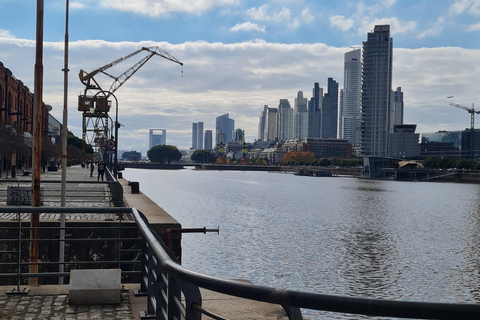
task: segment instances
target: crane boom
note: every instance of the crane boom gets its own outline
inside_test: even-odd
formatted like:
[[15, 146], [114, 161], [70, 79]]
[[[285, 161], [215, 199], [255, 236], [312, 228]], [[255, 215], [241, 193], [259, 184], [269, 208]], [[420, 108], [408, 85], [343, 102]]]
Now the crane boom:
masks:
[[[85, 86], [85, 94], [90, 89], [102, 90], [102, 89], [94, 77], [100, 73], [104, 74], [115, 80], [110, 87], [109, 93], [113, 93], [121, 86], [136, 72], [152, 57], [156, 55], [176, 63], [182, 66], [184, 64], [164, 50], [157, 46], [158, 47], [144, 47], [124, 57], [122, 57], [95, 70], [88, 73], [83, 70], [80, 70], [79, 75], [80, 80]], [[149, 54], [117, 77], [114, 76], [106, 72], [106, 70], [136, 55], [143, 51], [147, 51]]]

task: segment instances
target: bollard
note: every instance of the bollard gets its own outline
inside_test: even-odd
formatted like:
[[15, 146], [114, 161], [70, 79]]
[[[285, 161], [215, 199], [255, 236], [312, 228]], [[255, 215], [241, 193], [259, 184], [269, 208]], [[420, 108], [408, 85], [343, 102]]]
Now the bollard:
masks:
[[122, 177], [122, 172], [117, 172], [117, 179], [121, 179]]
[[129, 182], [129, 184], [131, 187], [131, 193], [134, 194], [138, 194], [139, 192], [139, 182]]

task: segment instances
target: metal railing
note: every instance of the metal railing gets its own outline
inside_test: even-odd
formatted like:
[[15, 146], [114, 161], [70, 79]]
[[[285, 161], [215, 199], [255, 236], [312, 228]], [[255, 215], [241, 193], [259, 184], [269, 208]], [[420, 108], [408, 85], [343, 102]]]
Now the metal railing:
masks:
[[[395, 301], [327, 295], [273, 288], [231, 280], [224, 280], [194, 272], [179, 265], [158, 235], [153, 231], [143, 215], [134, 208], [90, 208], [0, 207], [0, 213], [8, 212], [25, 216], [33, 212], [57, 214], [61, 213], [68, 214], [113, 214], [119, 217], [126, 215], [131, 216], [138, 237], [127, 237], [120, 232], [117, 237], [108, 237], [112, 244], [118, 248], [118, 258], [111, 261], [74, 261], [75, 263], [84, 262], [83, 267], [98, 263], [105, 267], [112, 263], [122, 269], [122, 275], [135, 272], [138, 276], [138, 271], [123, 271], [128, 268], [128, 263], [140, 263], [140, 289], [136, 294], [147, 295], [147, 309], [143, 315], [147, 318], [200, 320], [203, 314], [215, 319], [227, 319], [208, 310], [202, 304], [201, 288], [232, 296], [279, 305], [285, 310], [289, 319], [297, 320], [302, 319], [301, 309], [305, 309], [372, 316], [420, 319], [480, 319], [480, 304], [459, 304]], [[24, 279], [31, 277], [68, 277], [68, 272], [44, 272], [33, 274], [23, 270], [30, 264], [19, 258], [17, 262], [8, 262], [18, 268], [12, 273], [0, 273], [0, 278], [13, 277]], [[139, 252], [139, 259], [130, 259], [126, 261], [122, 259], [121, 242], [136, 241], [140, 248], [133, 245], [127, 250]], [[15, 243], [26, 243], [30, 240], [19, 231], [18, 239], [2, 239], [0, 242]], [[44, 239], [39, 239], [41, 246], [55, 240], [58, 245], [58, 239]], [[59, 264], [53, 259], [40, 264]], [[18, 223], [21, 230], [28, 231], [28, 227]], [[86, 241], [79, 239], [68, 238], [64, 241]], [[122, 218], [117, 223], [123, 226]], [[2, 250], [7, 251], [8, 248], [2, 246]]]

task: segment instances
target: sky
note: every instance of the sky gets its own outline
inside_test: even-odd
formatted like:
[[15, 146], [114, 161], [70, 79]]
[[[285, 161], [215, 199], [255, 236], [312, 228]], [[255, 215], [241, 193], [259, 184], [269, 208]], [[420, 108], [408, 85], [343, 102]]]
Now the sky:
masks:
[[[480, 55], [480, 0], [335, 0], [267, 0], [261, 1], [220, 0], [71, 0], [69, 8], [69, 63], [68, 128], [77, 136], [82, 136], [82, 114], [77, 109], [77, 98], [84, 88], [77, 75], [81, 69], [88, 72], [145, 47], [160, 47], [183, 63], [184, 67], [155, 55], [117, 91], [119, 122], [119, 149], [140, 151], [145, 155], [148, 148], [148, 129], [167, 129], [167, 143], [182, 149], [191, 148], [192, 122], [204, 122], [205, 129], [215, 130], [215, 117], [228, 113], [235, 122], [235, 127], [245, 130], [247, 143], [257, 139], [259, 117], [264, 105], [277, 108], [280, 99], [289, 99], [292, 108], [298, 91], [303, 91], [305, 97], [311, 98], [314, 83], [318, 82], [326, 91], [327, 79], [332, 76], [343, 89], [343, 72], [344, 54], [354, 48], [360, 48], [375, 25], [390, 24], [393, 41], [393, 88], [402, 87], [405, 105], [404, 123], [417, 124], [417, 133], [434, 132], [441, 130], [462, 130], [470, 126], [470, 115], [464, 110], [450, 106], [451, 102], [469, 107], [479, 103]], [[0, 0], [0, 61], [33, 92], [34, 79], [37, 0]], [[44, 5], [43, 64], [44, 70], [43, 101], [53, 107], [51, 114], [61, 122], [63, 118], [64, 58], [66, 10], [66, 0], [47, 0]], [[107, 70], [117, 77], [146, 55], [142, 52]], [[103, 89], [108, 89], [114, 80], [105, 76], [96, 77]]]

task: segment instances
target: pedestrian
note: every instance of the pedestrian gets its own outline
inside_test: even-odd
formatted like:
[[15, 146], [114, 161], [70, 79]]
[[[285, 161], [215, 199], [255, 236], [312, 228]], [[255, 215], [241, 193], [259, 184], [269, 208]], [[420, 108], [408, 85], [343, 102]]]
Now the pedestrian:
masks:
[[99, 161], [98, 168], [98, 174], [97, 181], [101, 178], [102, 182], [104, 179], [104, 165], [103, 161]]
[[92, 160], [90, 167], [90, 177], [93, 177], [93, 174], [95, 166], [93, 161]]

